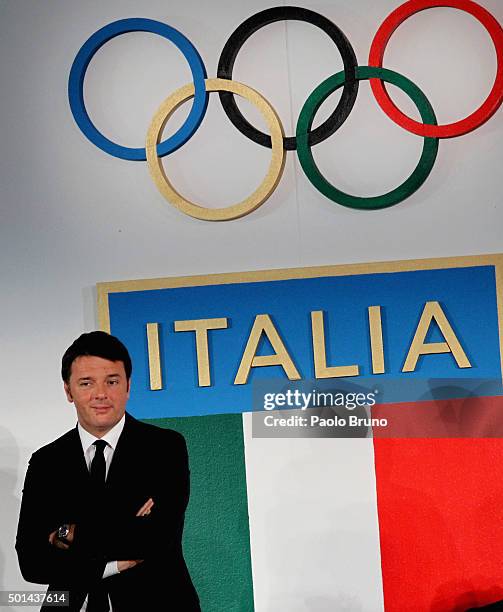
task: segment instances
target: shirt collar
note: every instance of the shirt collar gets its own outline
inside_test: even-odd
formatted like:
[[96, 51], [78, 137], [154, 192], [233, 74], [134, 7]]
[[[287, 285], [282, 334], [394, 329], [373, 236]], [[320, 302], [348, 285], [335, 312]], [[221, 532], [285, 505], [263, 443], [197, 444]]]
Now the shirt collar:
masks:
[[86, 453], [96, 440], [101, 439], [103, 440], [115, 451], [119, 439], [125, 424], [125, 415], [123, 415], [116, 425], [101, 438], [98, 438], [83, 428], [79, 422], [77, 427], [84, 453]]

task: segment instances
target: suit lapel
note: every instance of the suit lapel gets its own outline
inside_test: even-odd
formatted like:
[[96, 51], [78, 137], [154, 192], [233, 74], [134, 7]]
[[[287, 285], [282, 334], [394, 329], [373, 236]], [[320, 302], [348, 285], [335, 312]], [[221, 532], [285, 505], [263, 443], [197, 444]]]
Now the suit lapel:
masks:
[[59, 478], [64, 483], [53, 496], [53, 500], [56, 516], [55, 520], [58, 524], [67, 523], [78, 523], [86, 513], [90, 497], [90, 479], [77, 427], [65, 434], [57, 451], [57, 462], [50, 467], [54, 472], [54, 476]]
[[121, 434], [110, 465], [106, 482], [107, 488], [111, 487], [117, 482], [124, 478], [124, 474], [130, 473], [129, 471], [131, 467], [134, 469], [134, 465], [130, 465], [134, 462], [135, 452], [135, 438], [136, 420], [126, 412], [124, 428]]
[[86, 482], [89, 480], [89, 473], [85, 459], [80, 438], [77, 427], [69, 432], [68, 443], [68, 448], [62, 454], [65, 463], [64, 468], [70, 472], [77, 481]]

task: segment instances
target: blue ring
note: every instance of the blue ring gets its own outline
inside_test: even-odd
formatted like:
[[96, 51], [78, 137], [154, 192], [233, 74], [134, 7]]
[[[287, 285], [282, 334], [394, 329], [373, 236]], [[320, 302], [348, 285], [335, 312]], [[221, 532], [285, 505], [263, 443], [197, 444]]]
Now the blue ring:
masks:
[[208, 96], [205, 86], [206, 70], [200, 55], [190, 41], [182, 34], [171, 26], [154, 20], [142, 18], [130, 18], [113, 22], [96, 31], [84, 44], [77, 54], [71, 68], [68, 86], [69, 103], [74, 119], [85, 136], [99, 148], [113, 156], [127, 160], [146, 161], [146, 148], [132, 148], [119, 145], [108, 139], [95, 127], [85, 108], [83, 90], [85, 73], [91, 60], [95, 54], [106, 42], [119, 35], [130, 32], [138, 31], [154, 33], [168, 39], [181, 51], [188, 62], [193, 76], [195, 92], [192, 108], [185, 122], [176, 133], [158, 145], [157, 152], [160, 158], [176, 150], [188, 141], [202, 122], [207, 108]]

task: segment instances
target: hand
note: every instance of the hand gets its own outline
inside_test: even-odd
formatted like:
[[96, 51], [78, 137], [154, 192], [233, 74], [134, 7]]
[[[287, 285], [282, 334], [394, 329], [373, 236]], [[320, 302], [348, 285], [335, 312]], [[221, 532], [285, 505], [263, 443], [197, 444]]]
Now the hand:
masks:
[[144, 561], [142, 560], [123, 560], [121, 561], [117, 561], [117, 565], [119, 573], [136, 566]]
[[153, 498], [149, 498], [136, 514], [137, 517], [140, 517], [149, 515], [152, 508], [154, 504]]
[[69, 524], [69, 532], [64, 541], [58, 538], [57, 535], [58, 530], [51, 532], [49, 536], [49, 543], [57, 548], [64, 550], [68, 549], [72, 543], [74, 539], [75, 524]]

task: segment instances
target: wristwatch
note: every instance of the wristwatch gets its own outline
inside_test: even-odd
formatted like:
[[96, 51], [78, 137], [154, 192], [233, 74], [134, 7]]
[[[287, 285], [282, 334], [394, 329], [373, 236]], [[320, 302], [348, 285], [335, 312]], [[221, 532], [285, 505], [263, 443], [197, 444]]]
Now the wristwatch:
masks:
[[63, 524], [58, 528], [57, 533], [57, 537], [58, 539], [66, 544], [70, 544], [69, 543], [66, 539], [70, 532], [70, 525], [68, 524]]

